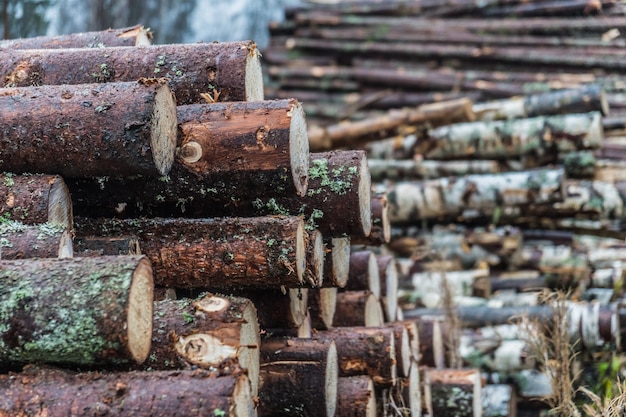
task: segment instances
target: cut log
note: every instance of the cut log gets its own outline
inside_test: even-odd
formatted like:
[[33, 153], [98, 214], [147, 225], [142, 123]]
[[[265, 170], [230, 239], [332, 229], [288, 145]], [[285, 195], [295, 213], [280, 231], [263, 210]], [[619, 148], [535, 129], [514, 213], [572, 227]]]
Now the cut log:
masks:
[[155, 283], [162, 286], [182, 288], [211, 288], [231, 291], [236, 288], [276, 288], [280, 286], [299, 287], [304, 285], [306, 237], [302, 218], [276, 216], [256, 218], [174, 219], [151, 218], [122, 220], [112, 219], [77, 219], [77, 234], [114, 236], [132, 233], [139, 237], [142, 250], [151, 261], [155, 271]]
[[469, 175], [476, 174], [494, 174], [501, 171], [500, 166], [496, 160], [453, 160], [449, 161], [431, 160], [412, 160], [390, 159], [368, 159], [368, 164], [373, 182], [381, 182], [385, 180], [412, 180], [435, 179], [440, 177]]
[[45, 175], [16, 175], [8, 173], [0, 173], [0, 216], [6, 219], [18, 220], [26, 224], [50, 223], [71, 229], [73, 229], [73, 218], [72, 205], [69, 191], [63, 179], [59, 176]]
[[481, 395], [482, 383], [481, 377], [478, 370], [474, 369], [430, 369], [425, 372], [426, 379], [428, 379], [431, 392], [429, 397], [432, 399], [433, 415], [445, 417], [452, 416], [463, 416], [478, 417], [482, 416], [482, 399]]
[[308, 339], [277, 339], [269, 338], [263, 340], [261, 346], [261, 376], [262, 382], [259, 394], [259, 416], [324, 416], [331, 417], [335, 415], [337, 396], [338, 368], [338, 353], [335, 344], [332, 340]]
[[372, 379], [366, 375], [359, 375], [350, 377], [342, 377], [338, 378], [337, 393], [336, 417], [376, 417], [377, 403]]
[[562, 200], [564, 174], [562, 169], [550, 169], [489, 175], [470, 175], [463, 177], [453, 177], [421, 182], [400, 182], [388, 190], [389, 214], [391, 223], [413, 222], [424, 219], [461, 216], [467, 218], [479, 216], [492, 216], [498, 206], [515, 206], [540, 202], [553, 202]]
[[259, 382], [259, 352], [260, 340], [256, 309], [250, 300], [238, 297], [213, 294], [207, 294], [195, 299], [165, 300], [154, 303], [152, 346], [148, 358], [140, 367], [146, 370], [166, 370], [179, 369], [194, 366], [225, 374], [232, 373], [237, 366], [246, 371], [251, 384], [250, 390], [253, 397], [257, 395]]
[[0, 222], [0, 247], [2, 247], [2, 259], [6, 260], [10, 260], [34, 258], [69, 258], [73, 257], [73, 253], [72, 235], [70, 230], [64, 227], [48, 223], [28, 226], [16, 221], [7, 221], [5, 222]]
[[398, 305], [398, 270], [395, 261], [395, 257], [391, 255], [375, 255], [376, 262], [379, 273], [381, 296], [383, 302], [385, 317], [387, 322], [392, 322], [396, 320], [396, 316]]
[[333, 237], [327, 241], [327, 246], [330, 251], [326, 256], [324, 264], [324, 276], [323, 287], [333, 287], [344, 288], [349, 280], [350, 250], [351, 237]]
[[295, 99], [288, 100], [202, 104], [177, 107], [179, 137], [179, 160], [189, 171], [213, 181], [220, 179], [234, 184], [252, 179], [241, 179], [244, 177], [264, 175], [277, 177], [277, 184], [289, 173], [288, 177], [282, 181], [287, 193], [303, 196], [307, 190], [309, 163], [309, 146], [307, 137], [305, 116], [301, 106]]
[[136, 25], [131, 27], [118, 29], [109, 29], [101, 31], [87, 32], [53, 36], [42, 36], [27, 38], [23, 38], [0, 41], [0, 49], [53, 49], [76, 48], [96, 48], [126, 46], [143, 46], [152, 44], [152, 33], [149, 28], [145, 28], [141, 25]]
[[309, 313], [311, 320], [311, 326], [315, 329], [324, 330], [332, 327], [334, 317], [336, 308], [337, 296], [337, 288], [331, 288], [308, 289], [308, 303]]
[[173, 163], [176, 144], [176, 113], [174, 97], [165, 79], [143, 79], [137, 82], [79, 85], [51, 86], [3, 89], [0, 93], [1, 123], [5, 126], [0, 137], [0, 170], [25, 173], [35, 170], [42, 173], [58, 174], [68, 177], [82, 177], [102, 175], [144, 175], [157, 177], [168, 173]]
[[138, 238], [132, 234], [128, 236], [111, 237], [89, 236], [82, 236], [74, 239], [74, 246], [75, 256], [79, 257], [92, 256], [136, 255], [141, 255], [141, 251]]
[[381, 306], [379, 300], [369, 291], [365, 290], [363, 291], [348, 291], [337, 293], [337, 299], [335, 313], [333, 320], [333, 326], [337, 327], [356, 326], [381, 326], [384, 322], [384, 318]]
[[[419, 334], [419, 344], [420, 352], [419, 365], [437, 368], [439, 369], [445, 367], [445, 349], [442, 328], [444, 318], [442, 316], [426, 315], [422, 315], [416, 322]], [[411, 318], [405, 314], [405, 319]]]
[[81, 365], [95, 365], [103, 363], [134, 361], [140, 363], [147, 359], [151, 344], [153, 285], [150, 262], [144, 256], [120, 256], [114, 257], [1, 261], [0, 267], [0, 291], [2, 295], [0, 329], [2, 336], [0, 343], [0, 357], [4, 363], [48, 362]]
[[388, 207], [387, 198], [385, 193], [378, 193], [380, 194], [373, 195], [371, 201], [371, 210], [372, 216], [371, 225], [371, 230], [369, 236], [365, 237], [353, 237], [351, 243], [358, 245], [379, 246], [389, 242], [391, 234], [391, 227], [388, 215]]
[[333, 340], [337, 347], [339, 371], [339, 376], [343, 377], [359, 375], [369, 375], [377, 386], [390, 387], [396, 382], [397, 374], [395, 353], [396, 351], [393, 330], [387, 327], [359, 327], [337, 328], [318, 332], [313, 335], [314, 339]]
[[[260, 327], [263, 329], [298, 329], [304, 324], [307, 319], [308, 304], [308, 289], [304, 288], [294, 288], [283, 291], [280, 289], [256, 291], [238, 291], [236, 294], [251, 300], [257, 309], [257, 315]], [[290, 330], [290, 335], [294, 332]]]
[[404, 378], [408, 377], [411, 364], [413, 359], [419, 355], [419, 351], [412, 351], [411, 349], [412, 345], [408, 330], [404, 323], [399, 321], [397, 321], [388, 324], [388, 327], [392, 328], [394, 333], [396, 350], [395, 355], [397, 372], [398, 376]]
[[603, 132], [600, 112], [589, 113], [539, 117], [506, 121], [480, 122], [451, 125], [442, 127], [429, 131], [432, 148], [424, 150], [424, 156], [429, 159], [480, 158], [508, 158], [525, 155], [529, 155], [555, 162], [558, 153], [599, 147], [603, 138]]
[[305, 277], [310, 282], [312, 287], [318, 287], [323, 284], [324, 272], [324, 262], [326, 253], [323, 236], [318, 230], [312, 230], [308, 235], [306, 251], [306, 262]]
[[168, 417], [178, 415], [184, 410], [193, 410], [196, 415], [211, 416], [253, 417], [255, 413], [248, 378], [241, 373], [216, 378], [214, 373], [205, 370], [103, 373], [96, 372], [78, 373], [53, 369], [41, 369], [32, 367], [23, 373], [0, 375], [0, 387], [4, 394], [0, 400], [0, 410], [14, 416], [42, 414], [51, 417], [63, 417], [73, 415], [131, 415], [139, 417]]
[[376, 299], [380, 299], [381, 295], [381, 279], [376, 257], [372, 251], [366, 250], [364, 251], [355, 251], [350, 253], [349, 278], [345, 288], [348, 291], [370, 291]]
[[0, 66], [0, 77], [4, 87], [74, 84], [87, 84], [96, 82], [133, 81], [146, 77], [160, 76], [169, 78], [171, 87], [175, 94], [178, 105], [203, 102], [202, 93], [214, 101], [258, 101], [263, 99], [263, 84], [258, 50], [252, 41], [236, 42], [156, 45], [131, 48], [122, 47], [45, 50], [3, 50], [3, 60]]
[[419, 367], [416, 361], [410, 364], [409, 374], [408, 377], [402, 379], [401, 384], [401, 393], [405, 406], [408, 410], [408, 414], [412, 417], [418, 417], [422, 416], [422, 398], [421, 391], [422, 391]]

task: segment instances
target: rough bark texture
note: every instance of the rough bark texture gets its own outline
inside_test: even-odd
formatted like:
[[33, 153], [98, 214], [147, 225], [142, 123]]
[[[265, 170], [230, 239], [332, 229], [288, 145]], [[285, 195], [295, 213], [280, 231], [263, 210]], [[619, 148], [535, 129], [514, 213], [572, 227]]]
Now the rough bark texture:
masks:
[[371, 230], [369, 236], [365, 237], [353, 237], [352, 242], [354, 244], [359, 244], [371, 246], [379, 246], [387, 243], [390, 241], [391, 231], [391, 227], [388, 215], [388, 207], [387, 198], [385, 193], [378, 193], [380, 194], [373, 195], [371, 201], [371, 212], [372, 216], [371, 225]]
[[85, 84], [97, 82], [126, 81], [135, 81], [143, 77], [168, 77], [178, 105], [203, 102], [201, 94], [206, 93], [215, 101], [255, 101], [263, 99], [263, 85], [258, 51], [252, 41], [237, 42], [158, 45], [132, 48], [119, 47], [87, 49], [33, 50], [5, 50], [0, 68], [0, 78], [4, 80], [3, 87], [73, 84]]
[[380, 302], [371, 292], [367, 290], [361, 291], [347, 291], [338, 293], [335, 314], [333, 321], [333, 326], [379, 326], [383, 324], [384, 318]]
[[354, 417], [358, 416], [367, 417], [376, 417], [377, 404], [372, 379], [366, 375], [348, 377], [340, 377], [338, 380], [338, 388], [336, 417]]
[[176, 117], [175, 102], [167, 82], [162, 79], [143, 79], [138, 82], [33, 87], [4, 89], [0, 94], [1, 133], [0, 140], [0, 170], [22, 173], [37, 172], [62, 175], [66, 177], [84, 177], [98, 175], [138, 175], [157, 176], [167, 174], [173, 165], [176, 142]]
[[153, 296], [152, 271], [148, 259], [142, 256], [2, 261], [0, 268], [0, 290], [2, 302], [0, 306], [0, 358], [6, 363], [42, 362], [81, 365], [93, 365], [109, 362], [128, 361], [143, 362], [148, 356], [152, 326], [152, 302]]
[[131, 27], [118, 29], [109, 29], [102, 31], [87, 32], [53, 36], [41, 36], [29, 38], [23, 38], [0, 41], [0, 49], [54, 49], [77, 48], [97, 48], [108, 47], [129, 46], [150, 45], [152, 40], [152, 34], [149, 29], [145, 28], [141, 25], [136, 25]]
[[318, 289], [310, 289], [308, 292], [308, 306], [311, 322], [311, 326], [315, 329], [324, 330], [332, 327], [334, 317], [336, 308], [337, 292], [337, 288], [320, 288]]
[[237, 288], [276, 288], [280, 286], [298, 287], [304, 285], [303, 276], [305, 264], [305, 233], [301, 218], [276, 216], [257, 218], [173, 219], [133, 219], [127, 220], [105, 219], [77, 219], [77, 235], [101, 235], [114, 236], [132, 233], [138, 236], [142, 251], [152, 262], [155, 272], [155, 284], [163, 286], [185, 288], [208, 288], [230, 290]]
[[73, 256], [73, 249], [71, 233], [69, 229], [49, 223], [45, 223], [37, 225], [27, 226], [22, 223], [14, 221], [10, 221], [0, 223], [0, 246], [2, 249], [2, 260], [11, 260], [33, 258], [68, 258]]
[[102, 256], [125, 255], [140, 255], [141, 251], [138, 238], [134, 236], [104, 237], [96, 236], [84, 236], [75, 238], [73, 243], [74, 247], [75, 256], [81, 257], [90, 256]]
[[[237, 294], [251, 300], [257, 309], [257, 313], [259, 324], [262, 329], [300, 329], [304, 324], [306, 326], [308, 305], [308, 289], [304, 288], [283, 289], [256, 291], [238, 291]], [[293, 330], [288, 333], [292, 334]]]
[[46, 175], [18, 175], [3, 173], [0, 177], [0, 216], [6, 219], [18, 220], [26, 224], [50, 223], [73, 229], [73, 215], [70, 194], [64, 181], [60, 176]]
[[246, 177], [257, 177], [260, 171], [266, 176], [275, 176], [278, 182], [282, 181], [287, 192], [303, 196], [306, 192], [308, 180], [309, 156], [305, 117], [301, 105], [294, 99], [287, 100], [202, 104], [179, 106], [177, 110], [179, 127], [179, 160], [186, 168], [200, 176], [214, 181], [218, 179], [236, 184]]
[[241, 417], [253, 417], [255, 413], [247, 376], [240, 374], [216, 377], [214, 373], [202, 370], [108, 373], [71, 373], [63, 370], [30, 368], [25, 373], [0, 375], [0, 387], [4, 393], [0, 401], [0, 414], [10, 416], [45, 415], [49, 417], [64, 417], [74, 415], [130, 415], [140, 417], [168, 417], [186, 414], [192, 410], [195, 416], [210, 417], [218, 416]]

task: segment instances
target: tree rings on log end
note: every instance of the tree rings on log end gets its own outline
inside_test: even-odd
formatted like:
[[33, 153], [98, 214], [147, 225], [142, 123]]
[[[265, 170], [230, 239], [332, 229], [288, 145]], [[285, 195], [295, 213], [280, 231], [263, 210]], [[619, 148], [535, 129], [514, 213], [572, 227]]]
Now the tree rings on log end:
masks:
[[289, 142], [291, 169], [293, 179], [297, 194], [303, 197], [306, 193], [308, 185], [309, 159], [309, 144], [306, 121], [304, 111], [300, 103], [293, 100], [289, 114], [291, 118], [290, 123]]
[[163, 175], [168, 174], [174, 162], [177, 140], [177, 123], [176, 102], [173, 94], [168, 85], [164, 82], [156, 91], [151, 130], [151, 146], [154, 160], [157, 170]]
[[144, 256], [138, 264], [133, 274], [128, 301], [127, 326], [128, 347], [131, 357], [138, 363], [144, 362], [147, 358], [150, 351], [153, 320], [153, 306], [154, 290], [152, 268], [149, 259]]
[[250, 42], [248, 46], [248, 55], [246, 60], [245, 77], [245, 89], [246, 101], [262, 101], [264, 98], [264, 88], [262, 71], [262, 67], [260, 61], [260, 54], [254, 43]]

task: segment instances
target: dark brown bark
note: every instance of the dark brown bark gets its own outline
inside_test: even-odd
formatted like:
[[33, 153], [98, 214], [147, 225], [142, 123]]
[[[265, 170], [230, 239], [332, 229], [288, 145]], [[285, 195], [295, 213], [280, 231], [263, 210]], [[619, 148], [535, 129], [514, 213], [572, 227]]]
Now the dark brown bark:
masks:
[[383, 324], [384, 320], [382, 309], [380, 302], [370, 291], [365, 290], [363, 291], [347, 291], [338, 293], [335, 313], [333, 321], [333, 326], [337, 327], [354, 326], [379, 326]]
[[336, 307], [337, 293], [337, 288], [315, 288], [308, 290], [308, 311], [311, 321], [312, 328], [322, 330], [332, 327]]
[[381, 279], [375, 255], [372, 251], [365, 250], [363, 251], [354, 251], [350, 253], [349, 278], [345, 288], [348, 291], [370, 291], [376, 299], [380, 299], [381, 295]]
[[176, 113], [174, 99], [166, 80], [144, 79], [138, 82], [114, 83], [95, 85], [51, 86], [3, 89], [0, 93], [0, 110], [2, 126], [0, 140], [0, 170], [22, 173], [37, 172], [62, 175], [68, 177], [84, 177], [96, 175], [137, 175], [160, 176], [169, 172], [173, 163], [176, 143]]
[[146, 359], [149, 351], [152, 327], [152, 308], [153, 292], [152, 271], [149, 260], [142, 256], [120, 256], [114, 257], [2, 261], [0, 265], [0, 292], [2, 301], [0, 307], [5, 313], [1, 322], [0, 357], [4, 363], [42, 362], [81, 365], [95, 365], [103, 363], [134, 361], [140, 363]]
[[150, 45], [152, 40], [152, 34], [150, 29], [145, 28], [141, 25], [136, 25], [131, 27], [118, 29], [109, 29], [102, 31], [79, 33], [74, 33], [65, 35], [49, 36], [41, 36], [29, 38], [24, 38], [0, 41], [0, 49], [53, 49], [76, 48], [97, 48], [108, 47], [129, 46]]
[[277, 288], [281, 286], [296, 287], [306, 285], [303, 279], [305, 264], [305, 232], [302, 220], [297, 217], [274, 216], [255, 218], [174, 219], [152, 218], [122, 220], [110, 219], [82, 219], [77, 221], [77, 235], [116, 236], [130, 234], [137, 234], [142, 251], [152, 262], [155, 273], [155, 283], [162, 286], [184, 288], [206, 288], [228, 290], [239, 288]]
[[286, 192], [302, 196], [306, 193], [309, 167], [309, 156], [305, 117], [301, 105], [294, 99], [289, 100], [200, 104], [177, 107], [180, 151], [179, 160], [188, 170], [213, 181], [219, 179], [236, 184], [244, 177], [257, 177], [261, 170], [265, 176], [273, 175], [282, 182]]
[[251, 417], [255, 415], [253, 402], [247, 377], [240, 373], [216, 378], [214, 373], [203, 370], [107, 373], [92, 372], [88, 373], [73, 373], [62, 370], [33, 368], [23, 373], [0, 375], [0, 387], [4, 394], [0, 400], [0, 411], [15, 416], [43, 414], [50, 417], [64, 417], [72, 415], [131, 415], [139, 417], [168, 417], [187, 413], [193, 410], [194, 415], [206, 417], [222, 416]]
[[98, 236], [81, 236], [75, 238], [73, 243], [74, 247], [75, 256], [79, 257], [92, 256], [132, 255], [137, 255], [141, 254], [139, 239], [135, 236], [104, 237]]
[[119, 47], [86, 49], [32, 50], [7, 50], [3, 52], [3, 60], [0, 66], [0, 77], [4, 80], [3, 87], [72, 84], [85, 84], [97, 82], [124, 81], [135, 81], [143, 77], [168, 77], [178, 105], [203, 102], [201, 94], [207, 94], [214, 101], [255, 101], [263, 99], [263, 85], [258, 51], [252, 41], [241, 42], [181, 44], [146, 46], [131, 48]]
[[6, 222], [0, 222], [0, 247], [2, 247], [2, 260], [10, 260], [34, 258], [71, 258], [73, 255], [73, 249], [71, 231], [64, 227], [48, 223], [28, 226], [16, 221], [10, 221]]
[[238, 291], [236, 294], [251, 300], [257, 309], [257, 315], [260, 327], [263, 329], [298, 329], [305, 324], [307, 317], [308, 289], [304, 288], [283, 289], [255, 291]]
[[47, 175], [16, 175], [4, 172], [0, 177], [0, 214], [4, 219], [17, 220], [27, 224], [49, 223], [73, 229], [73, 222], [72, 205], [68, 189], [63, 179], [59, 176]]
[[[420, 316], [416, 321], [419, 334], [419, 341], [420, 357], [419, 362], [420, 366], [425, 366], [439, 368], [445, 367], [445, 349], [442, 329], [442, 325], [444, 318], [440, 316], [434, 316]], [[405, 314], [405, 319], [409, 319], [409, 315]]]
[[336, 417], [354, 417], [358, 416], [365, 417], [376, 417], [377, 403], [372, 379], [366, 375], [357, 375], [359, 376], [341, 377], [338, 380]]
[[391, 231], [391, 227], [388, 215], [388, 205], [386, 195], [385, 193], [379, 193], [371, 197], [371, 210], [372, 216], [371, 225], [371, 230], [369, 236], [365, 237], [354, 237], [351, 243], [358, 245], [379, 246], [387, 243], [390, 241]]

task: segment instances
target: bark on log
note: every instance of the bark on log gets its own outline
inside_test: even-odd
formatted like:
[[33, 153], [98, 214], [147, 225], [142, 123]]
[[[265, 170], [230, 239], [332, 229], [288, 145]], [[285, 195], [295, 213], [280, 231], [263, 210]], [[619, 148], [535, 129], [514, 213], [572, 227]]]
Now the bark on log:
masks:
[[221, 179], [235, 183], [242, 181], [240, 177], [259, 176], [259, 171], [268, 176], [274, 176], [282, 179], [287, 174], [291, 174], [283, 182], [287, 192], [303, 196], [306, 192], [308, 180], [309, 155], [305, 116], [301, 106], [294, 98], [289, 100], [203, 104], [181, 106], [177, 108], [180, 149], [178, 156], [179, 160], [185, 167], [199, 176], [214, 180]]
[[0, 247], [2, 247], [2, 260], [10, 260], [34, 258], [69, 258], [73, 257], [73, 248], [71, 230], [54, 224], [46, 223], [28, 226], [16, 221], [9, 221], [7, 222], [0, 222]]
[[6, 219], [17, 220], [27, 224], [49, 223], [73, 229], [73, 215], [70, 194], [64, 181], [60, 176], [44, 175], [16, 175], [3, 172], [0, 176], [0, 216]]
[[308, 290], [308, 303], [309, 313], [311, 321], [311, 325], [314, 329], [325, 330], [332, 327], [334, 317], [336, 308], [337, 296], [337, 288], [316, 288]]
[[377, 403], [372, 379], [366, 375], [359, 375], [350, 377], [342, 377], [338, 378], [337, 393], [336, 417], [376, 417]]
[[305, 277], [310, 283], [312, 287], [319, 287], [323, 284], [324, 272], [324, 262], [326, 253], [323, 236], [318, 230], [312, 230], [308, 235], [306, 251], [306, 260]]
[[282, 291], [281, 289], [257, 291], [240, 291], [236, 292], [237, 295], [251, 300], [257, 309], [257, 315], [260, 327], [263, 329], [298, 329], [304, 324], [307, 319], [308, 301], [308, 289], [304, 288], [293, 288]]
[[124, 81], [135, 81], [141, 78], [159, 76], [169, 78], [171, 87], [175, 94], [178, 105], [203, 102], [201, 94], [206, 94], [214, 101], [258, 101], [263, 99], [263, 84], [258, 50], [252, 41], [236, 42], [184, 44], [145, 46], [131, 48], [119, 47], [87, 49], [31, 50], [5, 50], [0, 68], [0, 75], [4, 87], [73, 84], [85, 84], [97, 82]]
[[371, 230], [369, 236], [365, 237], [353, 237], [350, 243], [357, 245], [380, 246], [390, 242], [391, 232], [391, 226], [388, 215], [388, 205], [387, 198], [385, 193], [379, 193], [371, 197], [371, 211], [372, 215], [371, 224]]
[[396, 350], [395, 354], [397, 373], [399, 377], [405, 378], [409, 376], [410, 365], [411, 365], [413, 359], [419, 355], [419, 351], [412, 351], [412, 341], [407, 327], [404, 322], [396, 321], [388, 324], [388, 327], [392, 328], [394, 333]]
[[431, 392], [430, 396], [432, 400], [433, 415], [445, 417], [452, 416], [463, 416], [478, 417], [482, 416], [482, 405], [481, 398], [482, 381], [478, 369], [430, 369], [425, 372], [426, 379], [428, 379]]
[[386, 180], [414, 180], [433, 179], [450, 176], [459, 176], [477, 174], [494, 174], [502, 171], [497, 160], [453, 160], [449, 161], [433, 160], [412, 160], [390, 159], [368, 159], [368, 164], [370, 171], [372, 181], [379, 182]]
[[376, 255], [371, 251], [365, 250], [363, 251], [354, 251], [350, 253], [349, 278], [345, 288], [348, 291], [369, 291], [377, 299], [381, 299], [381, 278], [377, 262]]
[[0, 265], [0, 286], [2, 319], [0, 323], [0, 358], [6, 363], [42, 362], [81, 365], [96, 365], [101, 363], [125, 361], [143, 362], [148, 356], [151, 341], [153, 288], [152, 271], [149, 260], [142, 256], [2, 261]]
[[96, 256], [131, 255], [141, 255], [141, 251], [138, 238], [132, 234], [128, 236], [111, 237], [89, 236], [83, 236], [75, 238], [73, 243], [75, 252], [75, 256], [79, 257]]
[[574, 114], [530, 118], [508, 121], [479, 122], [445, 126], [429, 131], [432, 148], [423, 151], [426, 158], [439, 159], [464, 158], [468, 157], [489, 159], [490, 158], [509, 158], [518, 156], [529, 155], [554, 161], [558, 153], [599, 147], [603, 138], [601, 115], [597, 112]]
[[128, 176], [141, 174], [149, 176], [160, 176], [168, 173], [173, 163], [176, 144], [176, 112], [174, 98], [166, 80], [143, 79], [138, 82], [61, 86], [51, 86], [3, 89], [0, 93], [0, 112], [3, 127], [0, 138], [0, 170], [25, 173], [35, 170], [42, 173], [59, 174], [68, 177], [82, 177], [102, 175], [115, 175]]
[[331, 417], [335, 415], [337, 397], [338, 367], [338, 353], [335, 344], [332, 340], [286, 338], [282, 339], [269, 338], [263, 340], [261, 346], [261, 377], [262, 381], [259, 394], [259, 407], [258, 412], [260, 416], [326, 416]]
[[327, 241], [327, 246], [330, 251], [326, 256], [324, 264], [324, 276], [323, 287], [333, 287], [344, 288], [349, 280], [350, 250], [351, 237], [333, 237]]
[[562, 200], [564, 174], [562, 168], [552, 170], [540, 170], [492, 175], [473, 175], [420, 182], [399, 182], [387, 192], [390, 210], [389, 214], [391, 223], [413, 222], [423, 219], [447, 217], [475, 217], [477, 212], [484, 216], [492, 216], [497, 206], [515, 206], [541, 202], [552, 202]]
[[253, 417], [255, 414], [248, 378], [240, 373], [216, 378], [215, 374], [204, 370], [106, 373], [93, 372], [87, 373], [73, 373], [61, 370], [30, 368], [24, 373], [0, 375], [0, 387], [4, 393], [0, 401], [0, 413], [16, 416], [41, 414], [51, 417], [64, 417], [72, 415], [130, 415], [140, 417], [170, 417], [194, 410], [194, 415], [205, 416]]
[[77, 235], [97, 235], [114, 236], [132, 233], [139, 237], [142, 250], [151, 261], [155, 271], [155, 284], [164, 286], [183, 288], [206, 288], [230, 290], [237, 288], [276, 288], [280, 286], [297, 287], [305, 285], [304, 280], [306, 237], [302, 220], [297, 217], [274, 216], [255, 218], [175, 219], [152, 218], [120, 220], [114, 219], [82, 219], [77, 221]]
[[338, 293], [337, 296], [336, 308], [333, 323], [333, 327], [360, 326], [381, 326], [384, 322], [384, 318], [380, 302], [370, 291], [347, 291]]
[[398, 305], [398, 270], [395, 261], [395, 257], [391, 255], [375, 255], [376, 262], [379, 273], [381, 296], [384, 307], [385, 318], [387, 322], [392, 322], [396, 320], [396, 317]]
[[101, 31], [87, 32], [53, 36], [43, 36], [5, 40], [0, 41], [0, 49], [54, 49], [77, 48], [94, 48], [128, 46], [143, 46], [152, 44], [152, 33], [149, 28], [145, 28], [141, 25], [134, 25], [136, 26], [118, 29], [109, 29]]
[[339, 371], [339, 376], [343, 377], [359, 375], [369, 375], [377, 386], [391, 387], [397, 379], [395, 339], [392, 329], [387, 327], [362, 327], [347, 327], [331, 329], [314, 333], [314, 339], [333, 340], [337, 347]]
[[[419, 337], [419, 342], [420, 354], [419, 365], [437, 368], [443, 368], [445, 365], [445, 354], [443, 334], [442, 330], [443, 316], [424, 315], [417, 318], [416, 323], [418, 327]], [[410, 319], [412, 315], [407, 315], [405, 311], [405, 319]], [[413, 315], [413, 320], [417, 317]]]
[[421, 391], [422, 391], [419, 367], [418, 362], [411, 362], [408, 376], [401, 381], [401, 394], [406, 408], [408, 408], [408, 414], [412, 417], [417, 417], [422, 415], [422, 396]]

